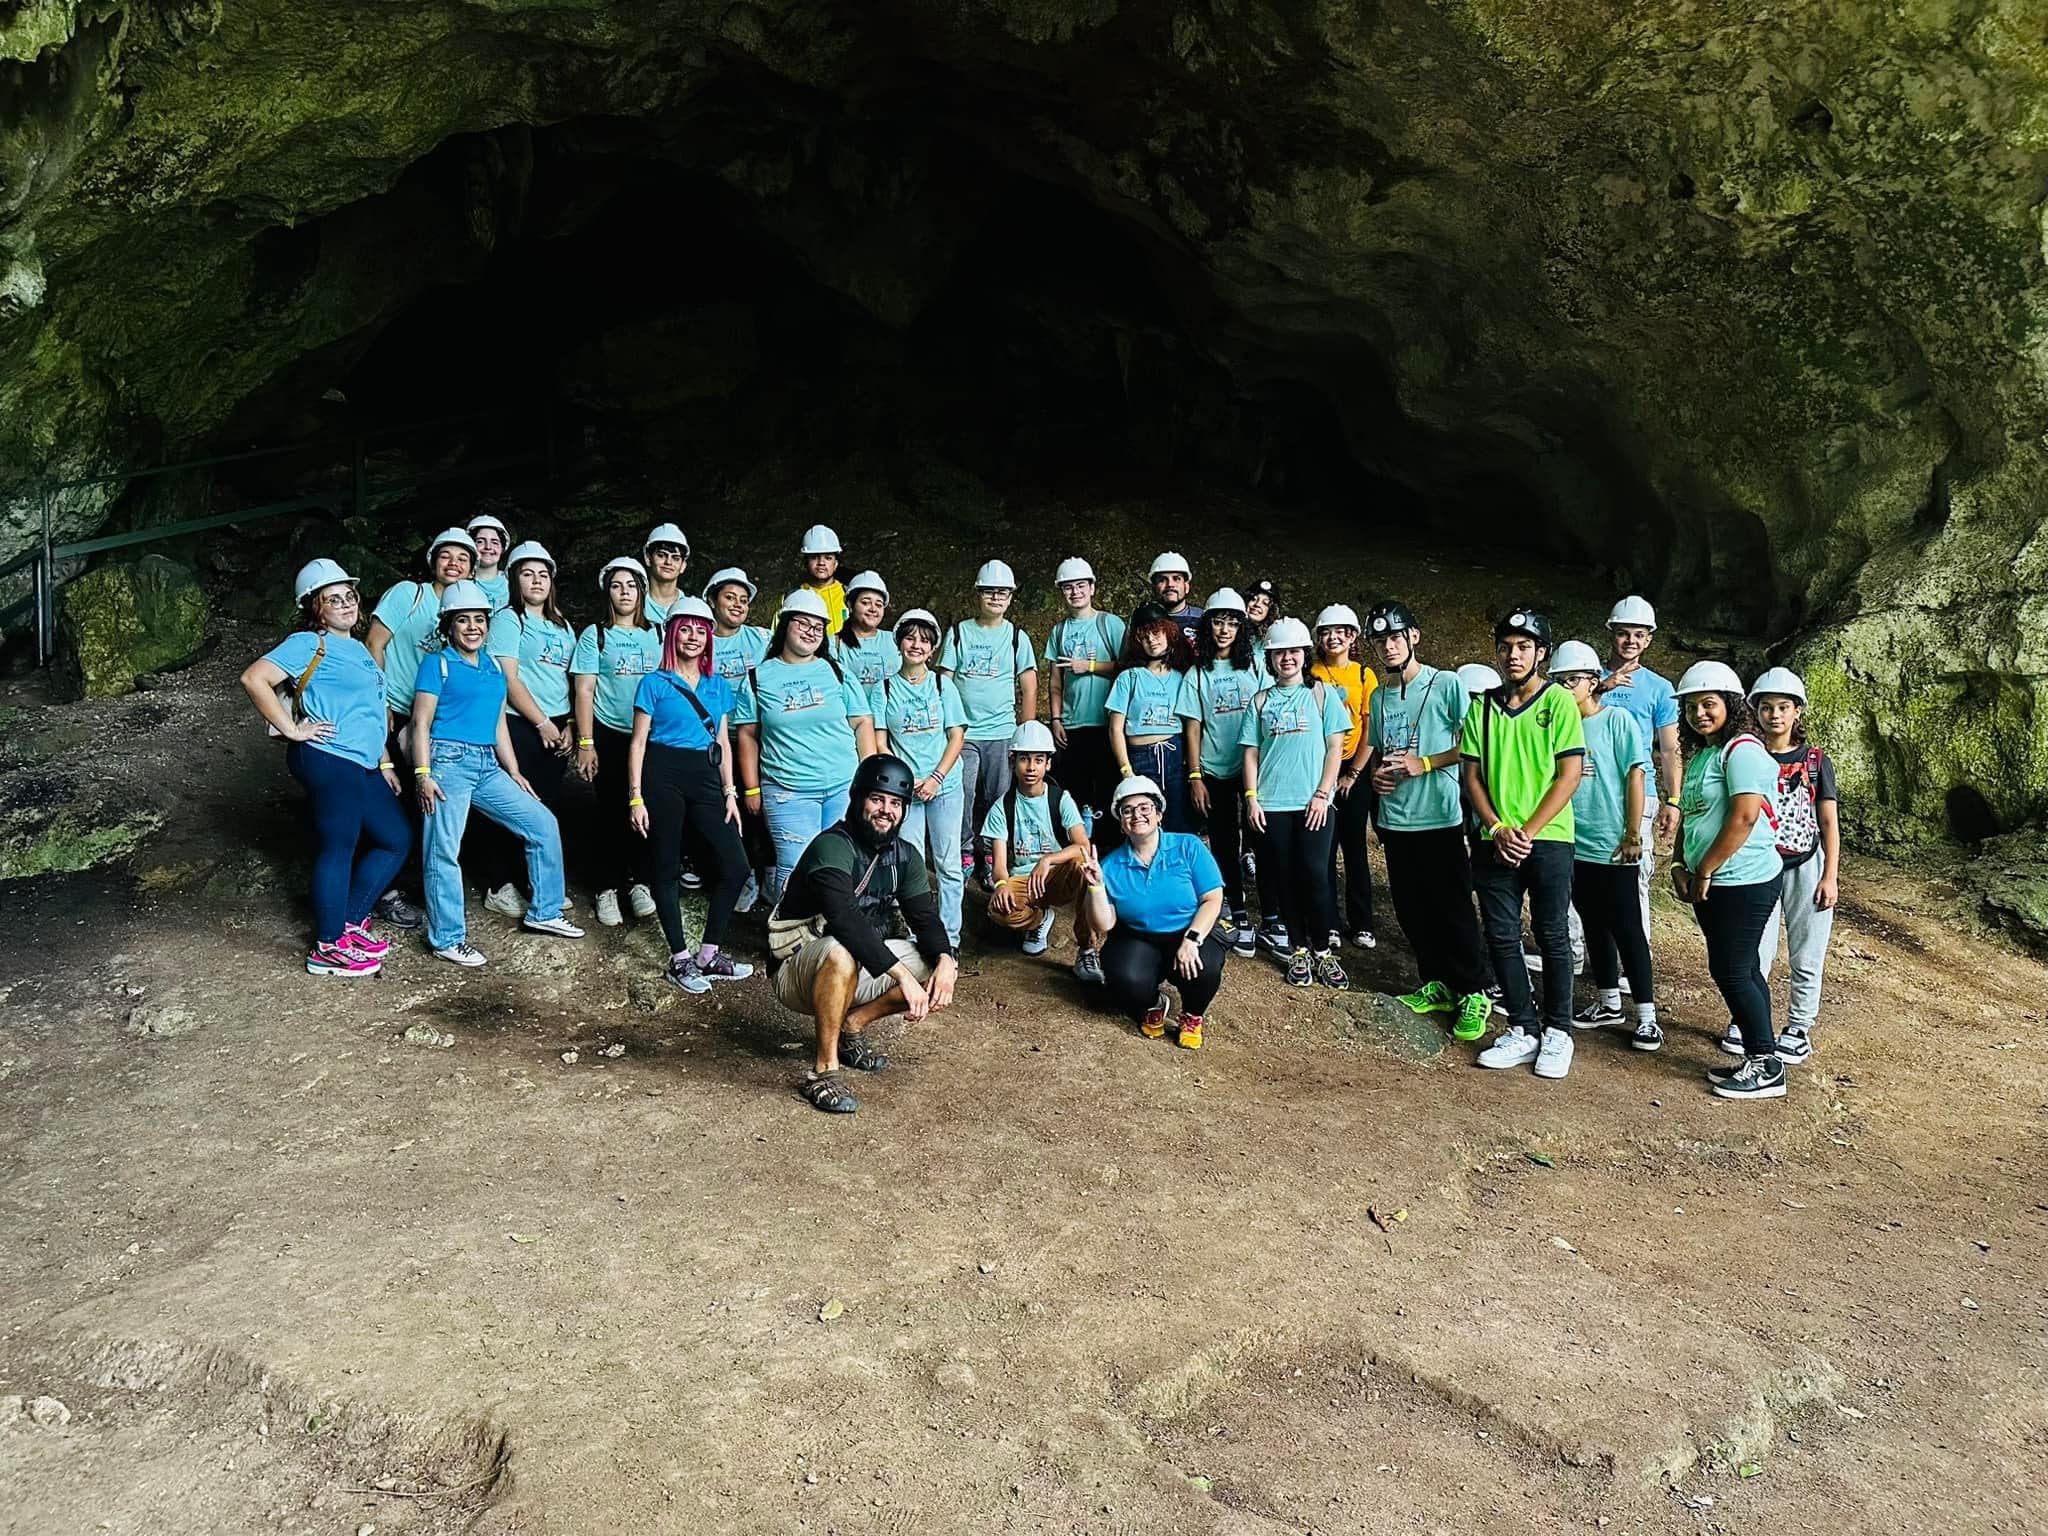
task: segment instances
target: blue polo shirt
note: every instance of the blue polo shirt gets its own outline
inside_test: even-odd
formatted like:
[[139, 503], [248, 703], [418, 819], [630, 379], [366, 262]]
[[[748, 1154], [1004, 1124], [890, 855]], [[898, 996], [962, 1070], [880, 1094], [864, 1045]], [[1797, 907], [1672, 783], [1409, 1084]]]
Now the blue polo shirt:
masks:
[[307, 746], [374, 770], [382, 759], [386, 738], [386, 678], [365, 645], [350, 636], [328, 633], [324, 650], [317, 635], [304, 629], [286, 637], [264, 657], [280, 668], [295, 685], [318, 653], [321, 662], [307, 683], [299, 712], [307, 719], [331, 723], [336, 729], [329, 740], [309, 742]]
[[[718, 723], [733, 711], [735, 698], [731, 685], [716, 675], [701, 679], [694, 690], [678, 675], [665, 669], [642, 676], [635, 695], [635, 711], [650, 716], [650, 741], [681, 750], [705, 750], [715, 743]], [[702, 713], [683, 695], [686, 691], [692, 692]]]
[[483, 652], [473, 661], [451, 645], [422, 663], [417, 678], [416, 695], [438, 697], [431, 729], [432, 741], [484, 746], [495, 745], [505, 705], [506, 681], [495, 660]]
[[[1638, 666], [1627, 683], [1599, 695], [1602, 706], [1621, 709], [1634, 718], [1642, 733], [1648, 751], [1654, 760], [1658, 730], [1677, 725], [1680, 715], [1673, 684], [1647, 667]], [[1646, 806], [1653, 809], [1658, 801], [1654, 777], [1646, 794]], [[1603, 679], [1613, 674], [1603, 669]]]
[[1128, 843], [1119, 847], [1101, 861], [1105, 891], [1119, 922], [1141, 932], [1163, 934], [1184, 932], [1193, 919], [1204, 896], [1223, 887], [1220, 868], [1204, 841], [1192, 834], [1162, 832], [1150, 866], [1140, 864]]

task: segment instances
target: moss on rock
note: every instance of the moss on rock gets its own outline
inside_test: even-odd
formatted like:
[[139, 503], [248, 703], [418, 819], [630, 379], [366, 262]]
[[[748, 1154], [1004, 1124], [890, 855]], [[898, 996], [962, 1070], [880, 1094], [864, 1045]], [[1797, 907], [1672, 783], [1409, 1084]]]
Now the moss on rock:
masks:
[[188, 567], [154, 554], [130, 563], [104, 565], [65, 585], [59, 623], [59, 667], [74, 697], [101, 698], [131, 692], [140, 676], [185, 664], [197, 656], [206, 639], [209, 604], [196, 576]]

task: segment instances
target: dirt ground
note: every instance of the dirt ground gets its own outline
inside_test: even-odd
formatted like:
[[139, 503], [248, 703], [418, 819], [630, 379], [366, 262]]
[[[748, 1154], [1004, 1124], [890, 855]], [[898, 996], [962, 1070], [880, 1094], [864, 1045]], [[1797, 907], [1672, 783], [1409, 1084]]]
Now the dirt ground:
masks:
[[[1728, 1105], [1703, 1089], [1721, 1013], [1690, 920], [1660, 904], [1654, 933], [1669, 1046], [1645, 1058], [1609, 1034], [1584, 1035], [1568, 1081], [1473, 1070], [1472, 1052], [1366, 992], [1408, 980], [1389, 908], [1350, 998], [1290, 992], [1264, 962], [1233, 962], [1202, 1053], [1185, 1053], [1088, 1008], [1064, 922], [1049, 961], [977, 950], [951, 1013], [892, 1035], [895, 1060], [850, 1119], [819, 1116], [792, 1095], [805, 1037], [759, 981], [692, 1000], [662, 990], [652, 923], [569, 944], [520, 935], [472, 903], [472, 933], [493, 963], [472, 974], [401, 945], [380, 980], [350, 985], [305, 977], [299, 799], [232, 683], [263, 637], [245, 631], [158, 691], [62, 710], [11, 684], [4, 798], [54, 790], [102, 809], [151, 805], [166, 822], [124, 865], [0, 885], [0, 1273], [0, 1530], [11, 1532], [1192, 1532], [2014, 1532], [2048, 1530], [2048, 1181], [2043, 1180], [2048, 1051], [2042, 966], [1980, 936], [1938, 870], [1853, 859], [1815, 1055], [1777, 1105]], [[1472, 654], [1488, 580], [1415, 565], [1402, 581], [1459, 613], [1454, 660]], [[415, 1024], [453, 1036], [445, 1047], [403, 1039]]]

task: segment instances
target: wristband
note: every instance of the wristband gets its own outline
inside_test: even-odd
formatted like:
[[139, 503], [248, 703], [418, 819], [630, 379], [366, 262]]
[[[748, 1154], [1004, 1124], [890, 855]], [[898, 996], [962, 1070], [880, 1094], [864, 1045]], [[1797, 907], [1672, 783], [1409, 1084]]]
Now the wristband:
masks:
[[1248, 788], [1243, 791], [1244, 798], [1255, 801], [1258, 797], [1258, 791], [1254, 788]]
[[1191, 770], [1187, 775], [1189, 782], [1200, 782], [1203, 778], [1203, 774], [1198, 770]]
[[629, 808], [644, 808], [645, 804], [644, 798], [636, 795], [629, 799], [628, 804]]
[[723, 796], [729, 798], [735, 797], [739, 794], [736, 786], [728, 784], [723, 787]]
[[414, 768], [415, 778], [424, 778], [430, 776], [431, 772], [431, 768], [426, 766], [419, 766]]
[[1505, 830], [1507, 826], [1504, 820], [1495, 822], [1489, 829], [1489, 836], [1497, 838], [1501, 831]]
[[1680, 801], [1678, 798], [1666, 797], [1663, 802], [1667, 806], [1671, 808], [1680, 808]]
[[1124, 763], [1119, 766], [1120, 777], [1130, 777], [1134, 772], [1128, 763]]
[[594, 747], [594, 742], [593, 738], [587, 737], [578, 737], [577, 742], [578, 748], [590, 748]]
[[762, 791], [757, 787], [746, 788], [743, 794], [747, 797], [759, 797]]
[[385, 760], [378, 764], [379, 771], [392, 771], [394, 767], [393, 761]]

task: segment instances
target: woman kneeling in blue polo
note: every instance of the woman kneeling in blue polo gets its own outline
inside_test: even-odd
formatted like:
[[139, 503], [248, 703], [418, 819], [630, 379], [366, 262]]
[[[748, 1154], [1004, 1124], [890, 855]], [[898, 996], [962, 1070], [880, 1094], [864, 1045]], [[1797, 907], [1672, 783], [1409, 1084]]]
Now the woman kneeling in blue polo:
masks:
[[1213, 855], [1197, 835], [1161, 831], [1167, 797], [1151, 779], [1136, 775], [1121, 781], [1112, 798], [1111, 811], [1127, 841], [1087, 872], [1086, 900], [1096, 931], [1106, 934], [1100, 950], [1103, 979], [1115, 1006], [1138, 1020], [1144, 1037], [1161, 1039], [1167, 1030], [1167, 983], [1178, 989], [1182, 1004], [1177, 1039], [1183, 1048], [1200, 1049], [1206, 1014], [1218, 991], [1228, 950], [1216, 932], [1224, 901], [1222, 875]]

